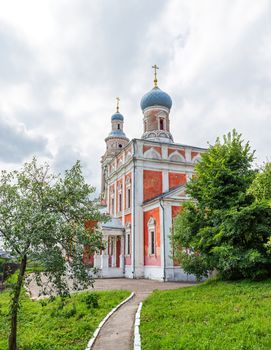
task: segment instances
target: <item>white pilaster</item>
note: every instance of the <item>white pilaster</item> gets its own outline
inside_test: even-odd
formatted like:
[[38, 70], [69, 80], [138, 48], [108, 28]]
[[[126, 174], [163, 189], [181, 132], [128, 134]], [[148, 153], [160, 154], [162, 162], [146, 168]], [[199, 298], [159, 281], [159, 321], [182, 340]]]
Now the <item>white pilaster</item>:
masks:
[[185, 157], [187, 162], [191, 162], [192, 161], [191, 156], [191, 148], [190, 147], [186, 147], [185, 150]]
[[135, 217], [133, 230], [133, 234], [135, 238], [135, 277], [143, 277], [144, 263], [144, 233], [143, 214], [143, 210], [141, 206], [143, 202], [143, 169], [140, 167], [136, 167], [135, 170], [135, 187], [134, 185], [135, 191], [135, 207], [133, 210]]
[[162, 173], [162, 190], [163, 192], [167, 192], [169, 189], [169, 183], [168, 174], [168, 170], [163, 170]]

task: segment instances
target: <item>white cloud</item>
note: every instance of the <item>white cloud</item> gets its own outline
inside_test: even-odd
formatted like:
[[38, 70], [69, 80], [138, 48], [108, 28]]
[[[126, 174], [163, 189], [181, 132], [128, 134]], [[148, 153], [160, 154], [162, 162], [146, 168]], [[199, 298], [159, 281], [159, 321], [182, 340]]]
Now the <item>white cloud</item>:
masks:
[[[18, 164], [32, 152], [43, 157], [54, 154], [54, 165], [58, 170], [72, 165], [77, 157], [83, 160], [86, 176], [92, 184], [99, 186], [100, 176], [100, 157], [105, 150], [104, 139], [110, 130], [110, 117], [115, 108], [115, 96], [121, 96], [121, 110], [125, 117], [125, 132], [129, 138], [140, 137], [142, 133], [142, 115], [139, 105], [142, 95], [152, 87], [151, 65], [156, 62], [159, 66], [159, 85], [172, 96], [173, 104], [171, 115], [172, 132], [176, 142], [203, 146], [234, 127], [251, 141], [261, 160], [268, 158], [271, 143], [268, 130], [271, 126], [271, 69], [271, 6], [268, 0], [212, 0], [200, 1], [168, 0], [132, 1], [122, 0], [61, 0], [57, 1], [13, 0], [8, 1], [0, 0], [0, 112], [18, 138], [8, 137], [2, 139], [4, 154], [0, 155], [1, 167], [9, 166], [9, 160]], [[26, 146], [16, 160], [10, 154], [12, 147], [20, 148], [20, 136]], [[18, 125], [24, 127], [18, 132]]]

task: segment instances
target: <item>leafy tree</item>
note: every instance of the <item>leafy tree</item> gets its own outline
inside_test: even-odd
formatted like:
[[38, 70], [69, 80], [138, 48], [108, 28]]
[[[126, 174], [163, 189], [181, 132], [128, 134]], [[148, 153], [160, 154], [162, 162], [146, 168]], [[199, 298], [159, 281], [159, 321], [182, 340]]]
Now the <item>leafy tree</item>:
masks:
[[259, 172], [256, 176], [253, 182], [250, 187], [248, 192], [258, 201], [265, 200], [271, 201], [271, 163], [266, 163], [262, 171]]
[[85, 226], [86, 221], [99, 221], [104, 219], [98, 210], [98, 204], [89, 197], [94, 193], [94, 188], [85, 183], [79, 161], [63, 176], [51, 174], [48, 165], [39, 166], [35, 158], [33, 161], [25, 164], [21, 171], [7, 172], [3, 170], [0, 179], [0, 232], [4, 239], [5, 247], [17, 261], [20, 265], [17, 281], [12, 290], [12, 298], [10, 307], [11, 325], [9, 340], [9, 350], [17, 350], [17, 317], [19, 306], [21, 290], [24, 282], [27, 265], [30, 260], [38, 261], [43, 267], [44, 271], [43, 275], [34, 274], [38, 284], [42, 287], [44, 293], [56, 293], [63, 296], [69, 293], [68, 280], [72, 282], [75, 289], [82, 288], [94, 282], [90, 278], [87, 270], [82, 260], [84, 245], [88, 246], [91, 253], [101, 248], [101, 234], [95, 230], [90, 233]]
[[[259, 202], [263, 202], [265, 201], [269, 203], [269, 206], [271, 203], [271, 163], [266, 163], [262, 170], [256, 174], [256, 176], [248, 191], [248, 193], [252, 195], [258, 203]], [[266, 245], [265, 246], [266, 248], [269, 252], [271, 255], [271, 237], [269, 237], [269, 239]]]
[[240, 135], [235, 130], [223, 138], [223, 143], [219, 140], [204, 153], [201, 160], [195, 167], [195, 176], [187, 185], [187, 192], [191, 197], [191, 202], [185, 203], [184, 208], [175, 220], [173, 235], [174, 253], [186, 272], [194, 274], [199, 278], [203, 276], [208, 276], [209, 271], [217, 271], [225, 279], [248, 278], [260, 279], [271, 275], [271, 257], [268, 243], [271, 236], [271, 206], [265, 202], [254, 202], [253, 198], [249, 189], [255, 177], [255, 172], [252, 168], [254, 153], [250, 149], [249, 143], [244, 143]]

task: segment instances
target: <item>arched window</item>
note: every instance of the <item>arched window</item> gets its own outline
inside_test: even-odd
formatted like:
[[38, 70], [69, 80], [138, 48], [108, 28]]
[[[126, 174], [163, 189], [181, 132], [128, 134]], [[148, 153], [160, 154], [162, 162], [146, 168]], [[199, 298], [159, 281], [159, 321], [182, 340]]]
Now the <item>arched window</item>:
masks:
[[126, 230], [125, 228], [126, 236], [126, 255], [130, 255], [131, 253], [131, 225], [130, 223], [126, 223]]
[[119, 123], [117, 127], [118, 129], [119, 131], [120, 129], [120, 125]]
[[126, 179], [126, 209], [130, 209], [131, 207], [131, 181], [129, 175]]
[[149, 255], [155, 255], [156, 253], [156, 232], [155, 228], [156, 224], [155, 220], [151, 217], [148, 222], [148, 251]]
[[159, 119], [160, 125], [160, 130], [164, 130], [164, 119], [162, 118]]

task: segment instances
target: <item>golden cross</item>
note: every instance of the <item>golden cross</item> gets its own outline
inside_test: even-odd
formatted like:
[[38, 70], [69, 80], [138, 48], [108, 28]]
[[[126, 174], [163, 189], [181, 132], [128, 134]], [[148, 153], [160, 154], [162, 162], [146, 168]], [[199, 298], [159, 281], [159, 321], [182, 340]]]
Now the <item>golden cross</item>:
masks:
[[157, 82], [158, 84], [157, 75], [157, 69], [159, 69], [159, 68], [156, 64], [151, 67], [154, 69], [154, 86], [157, 87], [158, 87]]
[[116, 96], [117, 104], [116, 109], [118, 113], [119, 111], [119, 105], [120, 99], [121, 98], [117, 97]]

